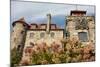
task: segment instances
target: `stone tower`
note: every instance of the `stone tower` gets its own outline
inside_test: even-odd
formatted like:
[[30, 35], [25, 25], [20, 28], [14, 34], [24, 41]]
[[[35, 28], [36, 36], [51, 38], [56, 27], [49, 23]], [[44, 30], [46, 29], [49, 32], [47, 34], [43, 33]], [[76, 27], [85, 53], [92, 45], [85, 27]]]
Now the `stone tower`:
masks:
[[87, 43], [91, 42], [95, 43], [95, 21], [93, 16], [88, 16], [86, 15], [86, 11], [77, 10], [73, 10], [72, 12], [71, 10], [70, 16], [67, 16], [66, 18], [67, 22], [66, 20], [67, 25], [66, 26], [66, 30], [69, 35], [68, 34], [69, 38], [75, 38], [76, 41], [76, 39], [82, 42], [83, 43]]
[[25, 36], [27, 27], [28, 27], [28, 24], [26, 24], [24, 18], [20, 18], [20, 19], [12, 23], [13, 29], [11, 35], [11, 49], [16, 48], [19, 50], [23, 47], [24, 47]]

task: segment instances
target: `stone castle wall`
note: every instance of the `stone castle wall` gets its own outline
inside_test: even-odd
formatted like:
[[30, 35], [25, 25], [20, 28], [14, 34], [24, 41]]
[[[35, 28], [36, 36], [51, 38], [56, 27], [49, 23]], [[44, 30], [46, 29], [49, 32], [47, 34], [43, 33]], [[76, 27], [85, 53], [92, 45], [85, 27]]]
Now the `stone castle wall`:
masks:
[[[26, 39], [25, 44], [25, 46], [30, 46], [30, 42], [35, 43], [33, 44], [37, 43], [46, 42], [48, 45], [49, 47], [50, 45], [53, 41], [58, 40], [58, 41], [62, 39], [63, 37], [63, 30], [59, 31], [50, 31], [50, 34], [47, 34], [46, 31], [40, 31], [36, 30], [38, 31], [31, 31], [33, 30], [29, 31], [31, 30], [27, 31]], [[45, 34], [41, 37], [41, 33]], [[54, 34], [55, 35], [52, 34], [53, 32]], [[32, 37], [31, 35], [32, 33]]]
[[[78, 33], [81, 32], [86, 32], [87, 34], [87, 39], [88, 39], [86, 43], [88, 43], [90, 41], [95, 42], [95, 22], [94, 17], [90, 16], [68, 16], [67, 19], [67, 24], [66, 29], [69, 33], [70, 34], [70, 38], [74, 38], [74, 37], [79, 40], [79, 38]], [[82, 29], [80, 28], [81, 29], [76, 29], [76, 25], [80, 24], [79, 23], [78, 19], [79, 21], [79, 19], [82, 20], [80, 19], [85, 18], [87, 24], [85, 25], [87, 25], [87, 29]], [[85, 26], [84, 23], [83, 25]], [[84, 20], [84, 22], [85, 22], [85, 21]]]

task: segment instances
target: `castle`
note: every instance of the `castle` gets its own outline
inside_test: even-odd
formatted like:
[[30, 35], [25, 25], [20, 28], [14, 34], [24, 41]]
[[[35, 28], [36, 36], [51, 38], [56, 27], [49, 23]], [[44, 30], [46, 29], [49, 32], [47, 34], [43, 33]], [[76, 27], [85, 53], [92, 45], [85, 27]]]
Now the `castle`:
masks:
[[[28, 47], [31, 46], [37, 45], [35, 44], [38, 43], [44, 42], [48, 45], [46, 46], [51, 46], [51, 43], [55, 41], [59, 43], [60, 43], [61, 40], [65, 38], [69, 38], [71, 39], [73, 38], [80, 41], [84, 44], [88, 44], [90, 42], [95, 43], [95, 18], [92, 16], [86, 16], [86, 11], [76, 10], [72, 10], [70, 14], [70, 16], [66, 16], [66, 20], [64, 24], [65, 24], [65, 29], [60, 28], [55, 25], [57, 24], [52, 24], [51, 21], [51, 14], [47, 14], [47, 18], [48, 18], [47, 24], [38, 24], [34, 23], [30, 24], [30, 25], [25, 22], [24, 18], [18, 19], [20, 20], [15, 21], [12, 23], [13, 27], [13, 30], [11, 34], [11, 49], [16, 48], [19, 50], [23, 50]], [[24, 51], [23, 54], [22, 60], [26, 57]]]
[[66, 28], [67, 34], [69, 37], [70, 38], [74, 38], [80, 40], [84, 45], [84, 43], [87, 44], [90, 42], [96, 43], [95, 42], [95, 18], [92, 16], [86, 16], [86, 11], [77, 10], [73, 10], [73, 12], [72, 10], [70, 16], [67, 16], [66, 19]]
[[49, 47], [50, 45], [53, 41], [58, 41], [59, 42], [64, 36], [64, 29], [62, 29], [56, 26], [56, 24], [51, 24], [51, 15], [49, 14], [47, 14], [47, 18], [48, 18], [47, 24], [39, 24], [33, 23], [29, 25], [25, 22], [24, 18], [22, 18], [17, 21], [16, 21], [12, 24], [14, 28], [13, 27], [13, 31], [11, 35], [12, 36], [11, 39], [11, 48], [13, 49], [15, 46], [17, 48], [25, 46], [25, 47], [28, 46], [29, 46], [36, 43], [46, 42], [48, 45]]

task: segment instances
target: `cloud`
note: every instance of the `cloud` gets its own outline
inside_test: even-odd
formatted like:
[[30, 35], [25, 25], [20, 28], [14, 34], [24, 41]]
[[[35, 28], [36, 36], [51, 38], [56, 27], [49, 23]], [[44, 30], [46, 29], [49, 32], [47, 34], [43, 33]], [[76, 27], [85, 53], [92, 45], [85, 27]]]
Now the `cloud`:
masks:
[[[70, 15], [70, 11], [73, 10], [75, 10], [76, 9], [76, 5], [66, 4], [59, 4], [49, 3], [45, 3], [31, 2], [17, 1], [11, 1], [11, 23], [16, 20], [17, 20], [21, 17], [25, 17], [26, 22], [29, 23], [34, 23], [32, 22], [41, 23], [46, 23], [47, 21], [46, 13], [47, 15], [47, 13], [51, 13], [52, 17], [52, 23], [55, 23], [60, 26], [64, 26], [65, 21], [65, 17], [66, 15]], [[86, 10], [87, 11], [87, 15], [92, 16], [96, 15], [95, 14], [95, 7], [94, 6], [84, 5], [78, 5], [77, 8], [80, 10]]]

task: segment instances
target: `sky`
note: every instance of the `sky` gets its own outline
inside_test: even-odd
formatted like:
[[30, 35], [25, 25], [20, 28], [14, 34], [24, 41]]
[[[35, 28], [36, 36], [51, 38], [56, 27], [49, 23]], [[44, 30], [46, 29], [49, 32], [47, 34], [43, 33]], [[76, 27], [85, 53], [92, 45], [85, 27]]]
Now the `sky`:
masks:
[[65, 22], [65, 17], [69, 15], [70, 15], [70, 11], [73, 10], [77, 10], [75, 9], [79, 10], [83, 10], [87, 11], [87, 16], [94, 16], [95, 14], [95, 8], [92, 4], [91, 6], [89, 5], [79, 5], [65, 4], [48, 3], [39, 2], [35, 2], [29, 1], [31, 2], [27, 1], [11, 1], [11, 21], [10, 21], [12, 25], [12, 22], [17, 20], [21, 18], [22, 17], [24, 17], [26, 22], [29, 24], [34, 23], [38, 23], [36, 24], [43, 23], [47, 23], [47, 16], [45, 16], [49, 13], [51, 14], [52, 18], [51, 17], [52, 22], [50, 23], [54, 23], [58, 25], [59, 27], [64, 28]]

